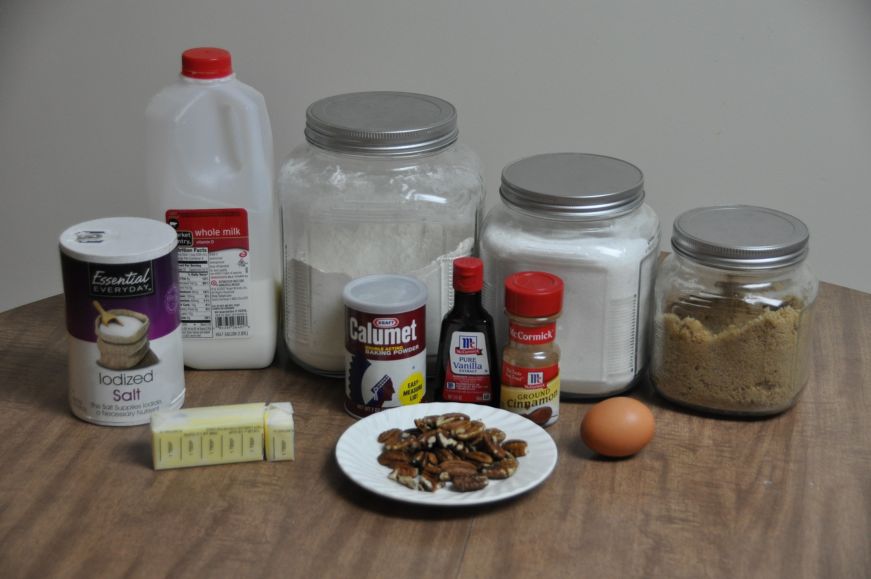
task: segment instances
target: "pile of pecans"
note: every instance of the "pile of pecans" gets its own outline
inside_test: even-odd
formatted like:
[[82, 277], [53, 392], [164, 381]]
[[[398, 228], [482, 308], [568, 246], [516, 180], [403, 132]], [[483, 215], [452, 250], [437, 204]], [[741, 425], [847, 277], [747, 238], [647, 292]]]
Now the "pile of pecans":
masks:
[[433, 492], [451, 483], [451, 489], [463, 492], [479, 490], [485, 487], [490, 479], [505, 479], [513, 475], [518, 467], [517, 457], [526, 456], [527, 444], [524, 440], [506, 440], [507, 434], [498, 428], [487, 428], [481, 420], [473, 420], [463, 413], [448, 413], [415, 419], [415, 428], [403, 430], [396, 428], [382, 432], [377, 439], [383, 446], [377, 462], [392, 469], [388, 477], [412, 489]]

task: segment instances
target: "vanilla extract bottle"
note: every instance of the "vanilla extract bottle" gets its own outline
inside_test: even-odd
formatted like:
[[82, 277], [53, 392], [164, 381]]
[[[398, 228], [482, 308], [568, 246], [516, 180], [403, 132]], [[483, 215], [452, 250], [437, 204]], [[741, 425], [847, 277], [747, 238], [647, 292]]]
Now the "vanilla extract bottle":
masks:
[[499, 407], [499, 368], [495, 342], [494, 322], [492, 316], [483, 308], [481, 293], [483, 282], [483, 263], [479, 258], [465, 257], [453, 261], [453, 286], [455, 294], [453, 307], [442, 321], [436, 368], [436, 378], [434, 391], [435, 401], [473, 403]]

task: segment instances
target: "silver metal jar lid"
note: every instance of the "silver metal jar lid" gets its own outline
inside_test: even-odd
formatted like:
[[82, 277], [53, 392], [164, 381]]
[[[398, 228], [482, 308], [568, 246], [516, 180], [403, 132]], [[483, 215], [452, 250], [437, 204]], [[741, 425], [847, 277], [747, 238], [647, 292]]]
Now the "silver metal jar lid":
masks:
[[435, 97], [412, 93], [383, 91], [351, 93], [333, 96], [319, 100], [309, 106], [306, 113], [306, 138], [311, 144], [324, 149], [338, 152], [390, 157], [413, 155], [432, 152], [448, 147], [456, 141], [458, 134], [456, 108], [446, 101]]
[[578, 153], [550, 153], [524, 158], [506, 166], [502, 173], [501, 196], [506, 203], [524, 209], [566, 217], [597, 218], [613, 217], [629, 212], [641, 205], [644, 199], [643, 174], [639, 168], [628, 162], [608, 156]]
[[671, 244], [677, 253], [688, 257], [701, 264], [723, 269], [740, 270], [772, 269], [795, 264], [804, 260], [808, 252], [809, 231], [804, 223], [791, 215], [775, 210], [761, 207], [741, 205], [696, 208], [679, 215], [674, 222]]

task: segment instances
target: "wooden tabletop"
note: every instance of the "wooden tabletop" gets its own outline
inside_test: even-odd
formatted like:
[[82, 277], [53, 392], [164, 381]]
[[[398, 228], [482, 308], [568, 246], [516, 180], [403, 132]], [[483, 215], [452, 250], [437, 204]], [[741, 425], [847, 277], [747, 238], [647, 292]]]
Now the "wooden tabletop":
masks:
[[296, 411], [296, 462], [239, 464], [163, 471], [152, 470], [149, 427], [98, 427], [72, 417], [67, 402], [67, 349], [62, 298], [57, 296], [0, 314], [0, 577], [382, 577], [386, 578], [465, 577], [870, 577], [871, 568], [871, 295], [823, 283], [817, 308], [811, 380], [797, 406], [781, 416], [759, 420], [721, 419], [686, 413], [660, 400], [643, 384], [632, 394], [652, 406], [658, 428], [653, 442], [637, 456], [624, 460], [597, 459], [578, 439], [579, 424], [590, 403], [563, 401], [560, 421], [548, 430], [559, 448], [558, 466], [541, 486], [518, 498], [487, 506], [459, 510], [418, 507], [378, 497], [348, 481], [337, 465], [333, 451], [340, 434], [355, 421], [342, 411], [343, 383], [309, 375], [281, 356], [270, 369], [254, 371], [187, 371], [187, 407], [262, 401], [291, 401]]

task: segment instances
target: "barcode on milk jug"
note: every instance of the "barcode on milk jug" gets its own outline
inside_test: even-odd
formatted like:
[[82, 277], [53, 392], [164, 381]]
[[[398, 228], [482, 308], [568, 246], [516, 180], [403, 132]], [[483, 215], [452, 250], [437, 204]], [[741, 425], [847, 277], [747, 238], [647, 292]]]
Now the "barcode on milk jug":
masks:
[[247, 314], [234, 314], [230, 315], [221, 315], [215, 316], [215, 325], [217, 329], [240, 327], [247, 327], [248, 323], [248, 318]]

